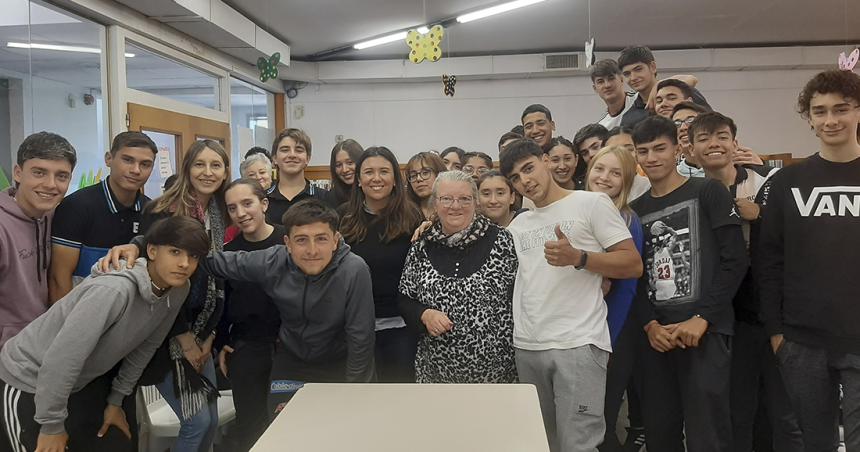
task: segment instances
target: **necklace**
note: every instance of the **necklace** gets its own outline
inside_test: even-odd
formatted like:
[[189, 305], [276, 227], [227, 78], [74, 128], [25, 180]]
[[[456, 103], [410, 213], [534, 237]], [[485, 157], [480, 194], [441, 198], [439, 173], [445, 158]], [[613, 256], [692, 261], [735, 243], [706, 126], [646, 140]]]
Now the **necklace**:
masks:
[[161, 296], [166, 292], [167, 288], [162, 288], [158, 286], [155, 282], [151, 280], [151, 284], [152, 286], [155, 290], [157, 292], [156, 295], [160, 297]]

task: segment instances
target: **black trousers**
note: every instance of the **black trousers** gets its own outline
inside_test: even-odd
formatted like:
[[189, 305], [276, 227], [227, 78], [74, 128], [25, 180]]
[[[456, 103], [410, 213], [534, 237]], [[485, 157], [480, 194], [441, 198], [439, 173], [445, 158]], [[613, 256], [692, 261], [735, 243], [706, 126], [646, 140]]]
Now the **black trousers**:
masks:
[[415, 383], [415, 358], [417, 350], [417, 337], [414, 331], [406, 327], [377, 331], [375, 343], [375, 360], [377, 381], [383, 383]]
[[607, 366], [607, 377], [604, 414], [606, 426], [604, 441], [599, 450], [603, 452], [610, 452], [620, 450], [621, 446], [616, 431], [617, 422], [625, 391], [628, 393], [628, 418], [632, 427], [641, 427], [641, 408], [638, 395], [641, 391], [641, 377], [637, 369], [636, 357], [638, 345], [645, 333], [633, 320], [627, 320], [620, 332]]
[[640, 342], [640, 361], [643, 381], [642, 402], [647, 450], [657, 452], [684, 452], [684, 432], [686, 432], [686, 443], [688, 452], [730, 452], [732, 447], [732, 429], [730, 417], [731, 337], [715, 333], [705, 333], [698, 347], [685, 349], [677, 348], [663, 354], [651, 348], [646, 336]]
[[[103, 437], [99, 438], [97, 434], [102, 424], [104, 411], [112, 377], [105, 374], [69, 397], [67, 406], [68, 416], [65, 422], [65, 428], [69, 438], [67, 450], [71, 452], [129, 452], [137, 450], [137, 428], [134, 407], [134, 396], [126, 397], [125, 401], [131, 400], [131, 405], [124, 403], [127, 418], [131, 415], [129, 423], [133, 436], [130, 441], [118, 428], [111, 427]], [[0, 381], [0, 442], [0, 452], [10, 452], [35, 451], [41, 427], [34, 419], [35, 413], [34, 394], [21, 391]]]
[[[803, 439], [797, 418], [794, 414], [777, 365], [767, 334], [762, 326], [740, 321], [735, 323], [735, 333], [733, 338], [731, 393], [731, 405], [734, 447], [735, 452], [766, 452], [770, 450], [781, 452], [804, 452]], [[756, 426], [760, 416], [768, 425]], [[766, 449], [753, 446], [764, 441]], [[758, 439], [763, 436], [771, 438]]]
[[240, 452], [249, 450], [270, 424], [270, 416], [268, 410], [268, 399], [270, 391], [271, 375], [273, 364], [274, 342], [252, 341], [240, 341], [236, 342], [233, 353], [229, 354], [227, 360], [228, 376], [232, 389], [234, 403], [236, 411], [236, 424], [224, 442], [231, 445], [233, 451]]

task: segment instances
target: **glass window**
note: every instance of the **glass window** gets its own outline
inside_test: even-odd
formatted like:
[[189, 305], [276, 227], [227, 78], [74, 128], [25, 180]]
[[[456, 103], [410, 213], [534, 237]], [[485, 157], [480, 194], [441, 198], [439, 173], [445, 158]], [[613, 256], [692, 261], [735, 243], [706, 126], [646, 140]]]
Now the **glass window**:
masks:
[[232, 77], [230, 81], [231, 97], [231, 131], [232, 137], [231, 162], [237, 162], [231, 165], [234, 178], [239, 177], [239, 164], [248, 150], [256, 146], [269, 150], [275, 135], [269, 127], [269, 122], [274, 110], [274, 96], [264, 90]]
[[3, 13], [0, 17], [0, 151], [0, 167], [10, 178], [18, 146], [28, 134], [43, 130], [60, 134], [70, 141], [77, 151], [78, 159], [69, 192], [99, 180], [108, 174], [104, 163], [104, 154], [109, 147], [106, 130], [106, 111], [102, 90], [103, 67], [101, 54], [104, 50], [105, 34], [104, 27], [50, 5], [34, 1], [20, 0], [3, 0]]
[[127, 42], [125, 48], [126, 78], [127, 87], [136, 90], [211, 109], [220, 110], [220, 99], [219, 80], [217, 76], [206, 73], [163, 56], [133, 43]]

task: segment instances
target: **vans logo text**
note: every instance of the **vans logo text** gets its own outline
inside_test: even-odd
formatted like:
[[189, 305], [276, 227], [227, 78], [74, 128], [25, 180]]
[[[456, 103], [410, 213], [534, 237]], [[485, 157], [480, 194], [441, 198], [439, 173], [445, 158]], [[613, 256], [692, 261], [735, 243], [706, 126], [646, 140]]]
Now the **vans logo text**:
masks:
[[832, 187], [817, 187], [813, 189], [808, 199], [804, 200], [799, 188], [792, 188], [791, 190], [800, 215], [804, 217], [814, 216], [819, 217], [824, 215], [831, 216], [838, 216], [842, 217], [847, 216], [860, 217], [860, 187], [842, 186], [836, 186]]

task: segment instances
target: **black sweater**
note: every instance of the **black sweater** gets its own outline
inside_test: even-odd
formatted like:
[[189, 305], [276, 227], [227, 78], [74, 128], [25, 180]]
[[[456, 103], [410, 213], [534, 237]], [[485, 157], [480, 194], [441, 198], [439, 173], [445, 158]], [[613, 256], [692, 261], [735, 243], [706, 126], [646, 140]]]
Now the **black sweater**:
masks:
[[[273, 301], [258, 284], [228, 280], [225, 284], [225, 311], [220, 325], [218, 338], [228, 345], [234, 346], [237, 341], [273, 342], [277, 339], [280, 322], [279, 312]], [[256, 242], [250, 242], [241, 234], [224, 246], [224, 251], [253, 251], [266, 249], [273, 246], [284, 246], [283, 238], [285, 234], [285, 228], [280, 225], [275, 225], [273, 231], [266, 239]]]
[[[435, 242], [428, 241], [426, 245], [426, 253], [433, 267], [441, 274], [447, 277], [454, 277], [465, 278], [480, 270], [489, 257], [501, 229], [496, 226], [488, 230], [486, 234], [464, 249], [445, 246]], [[421, 316], [429, 307], [420, 301], [401, 293], [398, 296], [398, 308], [408, 326], [420, 333], [427, 334], [426, 328], [421, 320]]]
[[361, 241], [349, 243], [352, 252], [363, 258], [370, 269], [376, 318], [396, 317], [400, 315], [397, 307], [398, 289], [400, 279], [411, 243], [411, 234], [402, 235], [387, 243], [380, 238], [384, 233], [385, 221], [377, 221], [376, 215], [364, 212], [368, 226], [366, 237]]
[[763, 320], [769, 335], [784, 334], [789, 340], [838, 352], [860, 354], [860, 305], [858, 301], [857, 282], [860, 275], [860, 157], [848, 163], [836, 163], [825, 160], [816, 153], [803, 162], [784, 168], [773, 177], [770, 194], [761, 227], [758, 271]]

